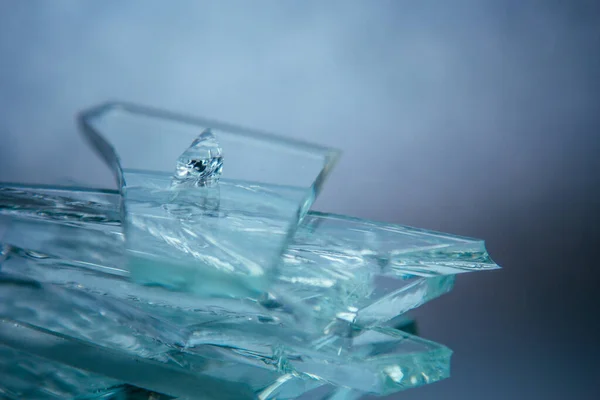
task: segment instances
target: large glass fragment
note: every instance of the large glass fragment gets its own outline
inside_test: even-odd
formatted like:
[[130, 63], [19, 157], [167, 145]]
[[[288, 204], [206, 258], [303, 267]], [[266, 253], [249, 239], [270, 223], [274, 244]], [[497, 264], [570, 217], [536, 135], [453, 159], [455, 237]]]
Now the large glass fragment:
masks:
[[265, 290], [276, 277], [279, 260], [292, 228], [296, 229], [298, 218], [297, 210], [305, 192], [292, 189], [277, 189], [241, 182], [222, 180], [218, 187], [171, 188], [172, 174], [137, 172], [129, 181], [124, 197], [127, 212], [124, 224], [129, 259], [128, 268], [136, 281], [143, 284], [159, 284], [173, 290], [192, 292], [207, 296], [255, 295]]
[[[78, 281], [90, 290], [125, 299], [132, 296], [144, 303], [164, 306], [179, 311], [178, 320], [183, 325], [193, 325], [203, 315], [213, 313], [215, 309], [232, 318], [250, 318], [267, 323], [291, 326], [301, 323], [305, 331], [317, 334], [352, 331], [353, 326], [365, 327], [379, 325], [450, 290], [456, 273], [497, 268], [486, 252], [482, 241], [400, 226], [372, 222], [327, 214], [309, 213], [282, 258], [278, 275], [268, 292], [253, 296], [236, 296], [233, 291], [228, 298], [210, 299], [199, 298], [191, 294], [173, 292], [160, 288], [135, 285], [126, 279], [128, 272], [119, 268], [122, 262], [122, 235], [119, 222], [115, 222], [117, 194], [111, 199], [108, 191], [96, 193], [70, 189], [13, 187], [0, 188], [0, 226], [5, 226], [0, 242], [56, 258], [63, 267], [59, 270], [49, 268], [42, 262], [28, 263], [29, 276], [62, 285], [74, 276], [79, 276]], [[71, 210], [53, 218], [51, 213], [44, 213], [48, 221], [41, 220], [26, 198], [36, 198], [35, 208], [43, 201], [49, 204], [65, 204], [62, 208]], [[79, 215], [99, 221], [92, 230], [85, 221], [79, 221]], [[76, 211], [74, 204], [85, 204], [85, 210]], [[104, 200], [100, 204], [93, 200], [99, 197]], [[10, 208], [6, 204], [21, 204]], [[94, 218], [91, 210], [97, 210]]]
[[318, 194], [324, 180], [339, 155], [335, 150], [245, 129], [215, 121], [188, 117], [130, 104], [109, 104], [81, 113], [80, 122], [84, 132], [113, 169], [124, 197], [125, 217], [123, 222], [128, 233], [126, 243], [130, 260], [127, 266], [133, 279], [143, 284], [162, 285], [176, 290], [197, 292], [206, 295], [229, 295], [232, 290], [246, 295], [264, 290], [274, 278], [280, 257], [295, 229]]
[[[448, 374], [450, 352], [447, 348], [390, 328], [377, 328], [362, 332], [351, 338], [328, 335], [316, 340], [310, 339], [300, 331], [288, 332], [289, 340], [285, 341], [270, 326], [248, 323], [242, 328], [215, 320], [182, 330], [141, 307], [135, 307], [118, 300], [88, 293], [75, 286], [67, 288], [19, 278], [14, 273], [13, 255], [9, 254], [3, 264], [3, 271], [0, 275], [0, 295], [6, 300], [0, 306], [0, 318], [4, 319], [0, 329], [0, 343], [78, 368], [148, 389], [175, 396], [189, 395], [201, 385], [208, 385], [215, 390], [215, 398], [228, 398], [227, 393], [234, 397], [247, 393], [248, 398], [275, 383], [281, 374], [293, 373], [295, 379], [317, 380], [379, 394], [383, 394], [445, 378]], [[415, 377], [427, 376], [427, 381], [415, 381]], [[173, 379], [178, 383], [176, 388], [168, 388]]]

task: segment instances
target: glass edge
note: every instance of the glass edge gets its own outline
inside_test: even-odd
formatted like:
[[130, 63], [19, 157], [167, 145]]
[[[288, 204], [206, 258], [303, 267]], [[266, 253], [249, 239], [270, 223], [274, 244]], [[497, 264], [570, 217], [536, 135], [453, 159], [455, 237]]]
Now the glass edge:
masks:
[[413, 226], [381, 221], [346, 215], [329, 212], [317, 211], [312, 211], [311, 214], [316, 217], [327, 219], [332, 219], [351, 222], [371, 224], [378, 227], [401, 227], [412, 231], [425, 233], [432, 235], [437, 235], [446, 237], [450, 236], [453, 238], [467, 242], [484, 242], [484, 240], [482, 239], [471, 237], [422, 228], [414, 227]]
[[[404, 227], [426, 233], [433, 233], [437, 235], [465, 240], [469, 243], [479, 244], [482, 249], [482, 253], [487, 256], [490, 262], [485, 264], [486, 268], [481, 270], [494, 270], [503, 268], [491, 258], [487, 249], [485, 240], [470, 238], [439, 232], [409, 227], [403, 225], [393, 224], [363, 219], [356, 217], [319, 211], [309, 210], [305, 218], [314, 218], [364, 223], [372, 224], [376, 226], [384, 225]], [[35, 190], [54, 190], [66, 192], [80, 192], [93, 194], [94, 193], [105, 195], [113, 195], [116, 197], [121, 197], [121, 192], [116, 189], [71, 186], [65, 185], [39, 184], [26, 184], [15, 182], [0, 182], [0, 189]], [[460, 246], [461, 242], [449, 246]], [[317, 225], [323, 221], [316, 221]]]
[[320, 145], [298, 139], [285, 137], [272, 133], [228, 123], [217, 120], [183, 114], [149, 106], [129, 102], [114, 100], [116, 101], [108, 101], [79, 112], [78, 117], [82, 123], [93, 129], [89, 123], [89, 119], [103, 115], [113, 111], [125, 111], [130, 113], [149, 116], [155, 118], [173, 120], [186, 124], [197, 125], [208, 125], [218, 129], [225, 130], [237, 134], [251, 136], [257, 139], [273, 142], [288, 146], [295, 146], [311, 152], [318, 152], [329, 158], [335, 159], [341, 154], [341, 150], [330, 147]]
[[96, 152], [107, 164], [115, 176], [116, 182], [119, 188], [123, 188], [124, 182], [121, 165], [118, 154], [110, 142], [96, 129], [90, 124], [90, 119], [105, 112], [110, 103], [109, 103], [78, 112], [76, 116], [76, 122], [80, 132], [84, 138]]
[[311, 153], [317, 152], [324, 159], [321, 170], [311, 185], [315, 198], [319, 194], [327, 176], [336, 164], [341, 154], [340, 150], [295, 139], [287, 138], [273, 134], [213, 120], [180, 114], [169, 111], [137, 104], [119, 101], [109, 101], [83, 110], [77, 113], [76, 119], [80, 132], [92, 147], [104, 160], [112, 170], [119, 188], [124, 186], [123, 170], [118, 153], [111, 143], [92, 125], [91, 120], [116, 110], [123, 110], [130, 113], [149, 116], [154, 118], [175, 120], [183, 123], [208, 125], [242, 135], [248, 135], [258, 139], [278, 143], [288, 147], [292, 146]]

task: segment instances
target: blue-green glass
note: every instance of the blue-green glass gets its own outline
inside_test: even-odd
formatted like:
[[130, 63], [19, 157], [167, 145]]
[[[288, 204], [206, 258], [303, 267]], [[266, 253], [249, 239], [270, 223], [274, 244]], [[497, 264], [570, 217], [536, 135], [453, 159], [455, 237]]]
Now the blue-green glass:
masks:
[[[127, 268], [136, 282], [207, 295], [252, 294], [265, 289], [273, 279], [281, 255], [297, 226], [317, 196], [325, 179], [338, 157], [335, 150], [214, 121], [189, 117], [136, 105], [119, 103], [100, 106], [82, 113], [79, 118], [82, 131], [113, 169], [123, 196], [123, 212], [129, 261]], [[195, 139], [209, 128], [220, 143], [219, 157], [222, 149], [222, 171], [219, 182], [209, 187], [172, 187], [173, 178], [179, 158]]]
[[[177, 346], [164, 345], [163, 340], [179, 340], [178, 333], [169, 324], [124, 306], [45, 285], [40, 286], [2, 274], [0, 288], [2, 294], [19, 298], [0, 308], [0, 343], [13, 348], [151, 390], [175, 396], [189, 396], [201, 389], [207, 398], [259, 398], [262, 391], [275, 385], [296, 383], [281, 381], [281, 376], [292, 373], [293, 379], [314, 381], [313, 388], [319, 381], [353, 388], [368, 393], [384, 394], [440, 380], [448, 376], [450, 352], [447, 348], [390, 328], [379, 328], [364, 331], [351, 338], [331, 336], [310, 342], [295, 337], [296, 344], [281, 344], [274, 335], [256, 329], [255, 325], [249, 324], [245, 330], [227, 328], [216, 324], [196, 327], [186, 341]], [[292, 390], [290, 398], [298, 397], [297, 384]]]
[[[116, 210], [118, 196], [109, 192], [98, 192], [18, 187], [6, 187], [0, 191], [0, 222], [4, 217], [5, 234], [0, 240], [11, 245], [53, 256], [73, 266], [70, 271], [46, 273], [44, 267], [31, 264], [33, 276], [43, 275], [51, 282], [60, 284], [74, 276], [91, 288], [121, 298], [133, 296], [146, 304], [165, 305], [169, 317], [184, 326], [195, 324], [202, 315], [218, 310], [229, 318], [249, 318], [293, 327], [300, 323], [305, 331], [319, 333], [342, 333], [353, 326], [365, 327], [379, 325], [450, 290], [457, 273], [498, 268], [489, 258], [482, 241], [388, 224], [382, 224], [329, 214], [309, 213], [281, 260], [279, 274], [267, 292], [252, 296], [236, 296], [234, 291], [227, 297], [207, 299], [184, 293], [176, 293], [156, 287], [144, 287], [127, 282], [128, 271], [123, 268], [123, 240]], [[106, 271], [110, 274], [95, 274], [84, 270]], [[27, 198], [35, 198], [36, 202], [29, 207]], [[55, 216], [51, 209], [64, 210]]]
[[[447, 375], [450, 352], [446, 348], [387, 328], [359, 332], [354, 311], [324, 303], [332, 320], [323, 319], [314, 307], [315, 303], [292, 302], [294, 286], [305, 286], [326, 302], [334, 302], [340, 294], [339, 288], [359, 285], [354, 280], [382, 273], [381, 263], [371, 264], [369, 256], [359, 263], [345, 264], [341, 262], [353, 248], [345, 249], [332, 241], [327, 223], [315, 223], [331, 217], [333, 221], [360, 223], [343, 217], [309, 214], [288, 257], [283, 258], [281, 279], [278, 290], [255, 299], [235, 298], [208, 299], [190, 294], [171, 292], [163, 288], [134, 285], [127, 278], [127, 271], [119, 268], [123, 243], [117, 211], [118, 196], [109, 192], [78, 191], [74, 189], [13, 187], [0, 189], [1, 241], [21, 248], [7, 247], [1, 266], [5, 279], [0, 289], [7, 300], [0, 309], [0, 316], [9, 318], [108, 349], [200, 375], [206, 379], [227, 377], [232, 382], [245, 382], [254, 394], [267, 388], [274, 393], [285, 391], [296, 396], [299, 389], [296, 380], [281, 382], [281, 376], [291, 373], [295, 376], [317, 377], [324, 382], [351, 387], [364, 392], [387, 393], [441, 379]], [[405, 286], [406, 276], [392, 269], [388, 279], [397, 279], [400, 290], [423, 280], [436, 282], [453, 276], [411, 277], [414, 281]], [[125, 382], [155, 390], [163, 389], [117, 376]], [[414, 380], [419, 371], [424, 372], [429, 381]], [[314, 284], [326, 278], [335, 284]], [[333, 330], [339, 321], [347, 330]], [[307, 320], [320, 329], [308, 329]], [[393, 298], [402, 298], [396, 290], [392, 290]], [[440, 239], [437, 233], [435, 247], [440, 248]], [[355, 336], [337, 336], [333, 333], [351, 334]], [[284, 297], [285, 287], [291, 297]], [[355, 242], [348, 239], [344, 247]]]
[[259, 185], [241, 181], [222, 180], [217, 187], [200, 187], [171, 189], [171, 174], [136, 172], [131, 178], [124, 192], [126, 211], [123, 223], [129, 259], [127, 267], [136, 282], [144, 284], [159, 284], [173, 290], [191, 292], [207, 296], [252, 296], [266, 290], [276, 277], [280, 258], [290, 234], [295, 230], [299, 220], [298, 205], [304, 201], [305, 191], [296, 188]]

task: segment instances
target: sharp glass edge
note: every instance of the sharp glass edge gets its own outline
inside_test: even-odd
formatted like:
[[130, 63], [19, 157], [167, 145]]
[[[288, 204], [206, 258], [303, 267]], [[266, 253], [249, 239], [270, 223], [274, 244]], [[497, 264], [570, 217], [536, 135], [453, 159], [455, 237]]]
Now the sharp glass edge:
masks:
[[[392, 374], [391, 376], [396, 376], [394, 375], [398, 373], [396, 372], [395, 374], [394, 371], [390, 371], [391, 375]], [[433, 380], [439, 379], [439, 378], [440, 377], [436, 378]], [[14, 211], [14, 208], [11, 210]], [[23, 271], [26, 271], [24, 270], [20, 269]], [[399, 388], [394, 389], [396, 390]]]
[[[167, 315], [134, 299], [121, 299], [107, 296], [102, 293], [87, 291], [75, 275], [71, 284], [57, 285], [43, 283], [31, 278], [30, 263], [38, 263], [38, 259], [26, 258], [13, 254], [3, 263], [0, 275], [0, 290], [6, 301], [0, 304], [0, 316], [13, 319], [76, 340], [92, 341], [111, 350], [164, 363], [167, 368], [181, 368], [189, 373], [196, 369], [184, 366], [205, 365], [207, 360], [215, 359], [214, 349], [219, 349], [217, 359], [233, 361], [239, 366], [269, 368], [274, 372], [292, 372], [336, 384], [380, 394], [442, 379], [447, 376], [447, 365], [451, 352], [445, 347], [391, 328], [376, 328], [360, 331], [350, 339], [327, 334], [315, 340], [301, 331], [287, 330], [276, 325], [247, 321], [228, 320], [227, 315], [196, 315], [196, 325], [180, 326]], [[414, 374], [422, 375], [427, 381], [414, 380]], [[50, 275], [55, 266], [45, 263]], [[350, 383], [346, 378], [361, 371]], [[339, 374], [339, 368], [347, 370], [345, 374]], [[203, 367], [204, 374], [210, 371]]]
[[[6, 207], [6, 209], [10, 209], [11, 212], [13, 217], [15, 216], [14, 213], [17, 212], [17, 213], [19, 212], [18, 208], [20, 207]], [[52, 199], [47, 199], [51, 201], [49, 202], [52, 203], [54, 201], [56, 201], [56, 198], [50, 198]], [[20, 194], [25, 193], [27, 193], [27, 191], [25, 191], [21, 190]], [[88, 206], [90, 205], [88, 203], [84, 203]], [[61, 197], [62, 200], [60, 201], [64, 200], [64, 197]], [[100, 218], [101, 220], [104, 218]], [[93, 207], [92, 207], [93, 209], [95, 208]], [[23, 189], [22, 187], [21, 189]], [[109, 201], [108, 203], [110, 203]], [[94, 220], [96, 220], [95, 218]], [[73, 222], [72, 220], [71, 222]], [[42, 197], [43, 199], [43, 196]], [[39, 201], [39, 198], [38, 199]], [[114, 226], [113, 227], [114, 229]]]
[[[36, 192], [37, 203], [34, 208], [9, 206], [11, 201], [19, 202], [5, 194], [14, 193], [11, 188], [0, 189], [0, 219], [4, 214], [14, 226], [4, 236], [4, 241], [11, 245], [57, 258], [58, 262], [67, 263], [74, 267], [92, 268], [105, 273], [127, 276], [127, 271], [119, 269], [119, 263], [123, 262], [119, 250], [120, 230], [118, 222], [106, 215], [112, 215], [110, 201], [107, 206], [89, 206], [93, 203], [71, 198], [78, 192], [69, 192], [72, 196], [48, 196], [44, 194], [49, 191], [53, 194], [57, 192], [46, 188]], [[368, 302], [360, 301], [365, 310], [337, 308], [338, 312], [345, 313], [342, 319], [347, 320], [350, 312], [356, 315], [356, 322], [364, 326], [379, 324], [427, 301], [452, 288], [453, 274], [471, 270], [468, 268], [464, 269], [464, 264], [470, 262], [469, 268], [492, 269], [496, 268], [485, 252], [466, 256], [466, 261], [460, 262], [453, 258], [456, 251], [461, 254], [464, 243], [480, 246], [482, 242], [459, 238], [456, 249], [451, 245], [445, 246], [450, 258], [446, 260], [438, 256], [425, 263], [402, 266], [398, 273], [394, 268], [387, 272], [387, 282], [380, 282], [388, 286], [393, 283], [389, 290], [378, 295]], [[294, 264], [304, 251], [302, 242], [292, 247], [291, 265], [283, 275], [293, 278], [299, 273], [309, 273], [305, 279], [313, 279], [321, 274], [318, 270], [327, 265], [307, 264], [308, 270], [298, 272]], [[139, 297], [148, 301], [169, 304], [169, 291], [165, 291], [163, 296], [158, 288], [147, 288], [131, 284], [128, 293], [136, 293]], [[255, 309], [256, 315], [272, 315], [276, 321], [280, 318], [290, 317], [284, 309], [273, 307], [259, 300]], [[48, 241], [46, 237], [36, 238], [43, 232], [50, 228], [59, 229], [48, 234], [63, 236], [63, 240], [73, 240], [80, 249], [88, 250], [76, 252], [56, 241]], [[311, 253], [314, 243], [310, 243], [310, 232], [318, 228], [319, 222], [331, 216], [320, 214], [310, 214], [307, 224], [309, 235], [306, 249]], [[184, 309], [187, 296], [191, 308], [201, 309], [206, 301], [181, 293], [175, 304]], [[352, 274], [353, 279], [364, 279], [359, 269], [350, 270], [346, 273], [337, 266], [329, 272], [324, 269], [323, 273]], [[294, 285], [291, 281], [282, 286], [282, 296], [300, 284]], [[417, 251], [414, 255], [408, 253], [408, 260], [421, 257], [426, 260], [428, 254]], [[45, 199], [50, 209], [43, 209], [41, 213], [37, 212], [41, 198]], [[58, 202], [62, 202], [59, 215], [53, 215], [51, 208]], [[19, 188], [17, 198], [27, 197], [29, 192], [24, 188]], [[86, 207], [86, 212], [78, 212], [77, 208], [66, 211], [73, 204]], [[336, 295], [334, 291], [324, 289], [313, 293]], [[424, 231], [409, 231], [411, 235], [430, 234]], [[90, 256], [97, 253], [94, 248], [103, 252], [98, 259]], [[317, 258], [317, 262], [327, 262], [332, 255], [325, 258]], [[395, 299], [398, 295], [403, 296], [408, 302]], [[363, 221], [352, 219], [352, 223], [359, 224]], [[327, 250], [326, 246], [318, 248], [319, 252]], [[343, 254], [337, 258], [344, 260], [347, 255]], [[86, 215], [84, 221], [77, 218], [82, 215]], [[85, 199], [90, 196], [89, 192], [84, 192]], [[394, 287], [398, 287], [399, 293], [395, 294]], [[337, 221], [341, 217], [333, 216], [333, 220]], [[394, 265], [402, 263], [387, 261]], [[45, 226], [46, 221], [54, 222]], [[28, 230], [36, 235], [27, 234]], [[317, 224], [312, 224], [313, 217]], [[210, 308], [210, 301], [205, 305]], [[88, 274], [89, 280], [94, 277]], [[65, 223], [69, 226], [61, 228]], [[405, 280], [411, 276], [413, 280]], [[101, 208], [101, 213], [95, 213]], [[380, 261], [375, 261], [376, 267]], [[340, 284], [348, 283], [342, 280]], [[418, 292], [420, 297], [414, 297]], [[56, 279], [61, 280], [57, 274]]]
[[[163, 263], [172, 258], [154, 254], [153, 250], [163, 251], [164, 244], [160, 238], [148, 248], [144, 248], [144, 243], [154, 240], [153, 235], [146, 235], [145, 240], [133, 241], [149, 232], [135, 228], [136, 224], [129, 224], [129, 219], [123, 218], [126, 225], [134, 227], [128, 236], [127, 244], [133, 250], [130, 265], [131, 277], [140, 283], [159, 284], [173, 287], [180, 291], [215, 291], [224, 293], [237, 287], [239, 291], [252, 292], [266, 288], [271, 281], [279, 256], [308, 209], [316, 198], [327, 175], [339, 157], [339, 151], [330, 148], [206, 119], [187, 116], [159, 109], [123, 102], [111, 102], [80, 112], [77, 118], [82, 134], [100, 154], [112, 169], [123, 195], [129, 192], [127, 188], [131, 177], [129, 158], [116, 139], [111, 143], [115, 127], [103, 127], [103, 121], [110, 121], [121, 116], [135, 120], [161, 121], [173, 125], [175, 132], [177, 126], [187, 126], [193, 129], [208, 128], [221, 130], [221, 137], [226, 133], [235, 137], [242, 143], [244, 139], [250, 138], [264, 146], [280, 145], [288, 151], [296, 152], [310, 159], [316, 169], [308, 175], [304, 183], [297, 185], [303, 192], [303, 198], [294, 199], [295, 206], [289, 205], [285, 211], [290, 214], [279, 215], [271, 220], [264, 218], [267, 223], [280, 224], [287, 235], [276, 240], [263, 240], [260, 234], [248, 229], [245, 240], [234, 241], [235, 234], [231, 234], [232, 241], [207, 237], [208, 250], [203, 242], [199, 247], [204, 248], [206, 256], [201, 269], [205, 275], [213, 277], [215, 282], [207, 285], [203, 279], [195, 279], [196, 273], [180, 262], [169, 266], [171, 270], [178, 270], [175, 274], [166, 272], [166, 266], [159, 266], [152, 258], [157, 258]], [[218, 218], [219, 226], [231, 229], [237, 227], [236, 222], [225, 218]], [[126, 208], [134, 208], [138, 200], [131, 202], [124, 198], [120, 213], [130, 215]], [[190, 231], [192, 236], [205, 236], [205, 226], [197, 224], [198, 231]], [[219, 285], [219, 276], [236, 280], [233, 284]], [[149, 161], [140, 168], [155, 170]], [[296, 173], [301, 171], [302, 165], [294, 166]], [[239, 191], [233, 198], [241, 200]], [[243, 243], [255, 241], [254, 246]], [[255, 181], [262, 182], [261, 177], [257, 176]], [[245, 206], [238, 210], [246, 210]]]
[[[104, 226], [113, 225], [118, 232], [122, 217], [119, 210], [121, 200], [119, 191], [110, 189], [100, 189], [45, 185], [24, 185], [16, 183], [0, 183], [0, 215], [12, 215], [48, 221], [54, 221], [76, 226], [82, 223], [92, 222]], [[478, 245], [479, 254], [473, 254], [472, 268], [466, 262], [463, 270], [459, 264], [455, 273], [484, 270], [491, 270], [500, 268], [490, 257], [485, 248], [485, 244], [483, 240], [395, 224], [384, 223], [336, 214], [326, 213], [315, 211], [309, 211], [305, 221], [302, 225], [309, 231], [313, 231], [328, 220], [361, 225], [361, 229], [374, 228], [388, 231], [393, 230], [415, 236], [420, 235], [452, 240], [459, 248], [461, 244]], [[414, 248], [409, 251], [393, 252], [389, 254], [400, 256], [418, 252], [422, 249]]]
[[93, 120], [114, 111], [124, 111], [136, 115], [141, 115], [158, 119], [175, 121], [189, 125], [209, 127], [239, 134], [248, 135], [260, 140], [296, 147], [304, 151], [317, 152], [324, 155], [324, 161], [323, 170], [315, 177], [314, 188], [314, 195], [317, 196], [330, 172], [339, 160], [342, 152], [338, 149], [319, 145], [297, 139], [289, 138], [263, 131], [244, 127], [215, 120], [191, 116], [153, 107], [122, 101], [111, 101], [86, 109], [78, 113], [76, 119], [81, 132], [85, 138], [96, 151], [107, 163], [115, 175], [118, 187], [122, 187], [124, 182], [122, 169], [119, 160], [119, 156], [112, 145], [93, 124]]

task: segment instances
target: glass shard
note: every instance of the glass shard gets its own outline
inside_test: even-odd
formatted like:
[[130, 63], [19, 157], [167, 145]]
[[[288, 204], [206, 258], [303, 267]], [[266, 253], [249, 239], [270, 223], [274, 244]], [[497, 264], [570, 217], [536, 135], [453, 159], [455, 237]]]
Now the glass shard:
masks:
[[184, 186], [200, 187], [216, 185], [221, 177], [223, 165], [223, 157], [222, 150], [214, 134], [211, 129], [207, 128], [195, 139], [190, 146], [177, 160], [176, 170], [173, 179], [172, 185], [176, 187]]
[[[26, 250], [46, 254], [47, 259], [28, 257], [29, 261], [18, 269], [37, 279], [63, 285], [75, 278], [90, 290], [121, 298], [133, 296], [142, 302], [167, 307], [169, 318], [174, 318], [174, 310], [179, 310], [178, 323], [191, 325], [202, 315], [211, 315], [218, 306], [219, 314], [242, 320], [246, 318], [291, 326], [302, 323], [304, 330], [317, 334], [328, 332], [352, 332], [353, 326], [366, 327], [384, 324], [405, 312], [451, 290], [456, 273], [498, 268], [489, 258], [481, 241], [393, 225], [376, 223], [327, 214], [309, 213], [282, 259], [277, 276], [267, 292], [253, 294], [235, 288], [234, 282], [214, 283], [230, 286], [229, 297], [203, 299], [190, 294], [173, 292], [156, 287], [139, 286], [125, 280], [129, 273], [122, 268], [122, 235], [120, 225], [98, 223], [93, 230], [77, 224], [77, 219], [63, 220], [64, 224], [48, 223], [29, 217], [33, 212], [26, 206], [12, 207], [6, 212], [0, 207], [0, 226], [6, 227], [0, 241]], [[19, 188], [19, 197], [29, 190], [31, 196], [51, 202], [84, 202], [88, 195], [76, 190], [52, 190]], [[6, 187], [0, 194], [10, 198], [12, 189]], [[61, 265], [60, 269], [53, 269], [44, 263]]]
[[[113, 169], [124, 200], [120, 212], [129, 217], [123, 221], [127, 235], [126, 247], [130, 250], [132, 278], [139, 283], [164, 286], [173, 289], [207, 295], [228, 295], [231, 287], [250, 293], [263, 289], [272, 280], [279, 258], [315, 198], [339, 154], [335, 150], [208, 120], [193, 118], [135, 105], [118, 103], [97, 107], [81, 114], [80, 123], [85, 135]], [[227, 153], [227, 167], [223, 169], [223, 148]], [[233, 281], [232, 286], [217, 283]], [[175, 175], [172, 167], [177, 164]], [[219, 180], [218, 189], [213, 185]]]
[[[451, 352], [445, 347], [390, 328], [377, 328], [363, 331], [350, 338], [328, 335], [313, 340], [301, 331], [282, 331], [275, 326], [248, 322], [243, 325], [226, 323], [218, 319], [183, 330], [157, 316], [150, 310], [100, 295], [83, 292], [77, 287], [63, 288], [13, 276], [10, 266], [0, 276], [0, 293], [6, 301], [0, 306], [0, 343], [78, 368], [169, 395], [187, 395], [189, 390], [197, 390], [195, 383], [209, 385], [222, 396], [226, 393], [224, 386], [239, 395], [246, 385], [253, 393], [275, 383], [281, 374], [293, 373], [299, 379], [314, 379], [371, 393], [383, 394], [446, 378]], [[392, 380], [388, 379], [392, 367], [403, 371]], [[177, 377], [180, 384], [171, 389], [167, 382]], [[413, 375], [428, 377], [415, 382]], [[102, 353], [103, 363], [96, 362]]]
[[[330, 383], [378, 393], [403, 389], [410, 383], [400, 380], [390, 387], [378, 378], [384, 372], [378, 359], [386, 360], [385, 367], [394, 359], [407, 370], [429, 368], [429, 361], [447, 363], [449, 354], [443, 347], [430, 347], [427, 342], [392, 330], [357, 330], [350, 336], [311, 333], [304, 324], [289, 318], [283, 324], [276, 316], [285, 314], [273, 295], [260, 300], [271, 309], [260, 310], [254, 303], [239, 299], [200, 301], [196, 298], [187, 299], [180, 293], [166, 291], [162, 288], [137, 286], [116, 275], [97, 272], [74, 260], [62, 261], [37, 252], [9, 249], [2, 267], [4, 280], [0, 292], [5, 301], [0, 308], [0, 317], [16, 319], [62, 335], [67, 335], [128, 354], [171, 366], [180, 365], [195, 369], [198, 361], [205, 365], [209, 358], [219, 373], [203, 369], [203, 376], [236, 376], [235, 382], [240, 380], [239, 374], [252, 378], [246, 383], [258, 388], [276, 381], [278, 371], [315, 377]], [[366, 362], [367, 356], [381, 339], [389, 351]], [[333, 372], [328, 365], [335, 365], [348, 370], [342, 375]], [[28, 281], [33, 277], [56, 284], [50, 285]], [[406, 349], [424, 350], [423, 358]], [[260, 374], [254, 368], [257, 362], [260, 368], [272, 368]], [[444, 376], [425, 371], [433, 379], [440, 379]], [[352, 383], [341, 380], [346, 376], [354, 376]], [[436, 363], [432, 371], [439, 371], [440, 366]], [[140, 386], [139, 381], [127, 381]], [[415, 367], [414, 362], [425, 363]]]
[[324, 335], [318, 338], [311, 338], [298, 331], [280, 335], [276, 328], [262, 326], [255, 324], [246, 324], [241, 335], [239, 326], [217, 323], [203, 325], [191, 333], [185, 350], [193, 353], [207, 345], [230, 349], [243, 347], [245, 352], [268, 359], [276, 355], [279, 369], [316, 378], [333, 385], [347, 387], [366, 393], [387, 394], [411, 387], [415, 384], [421, 385], [443, 379], [449, 376], [449, 363], [452, 352], [446, 347], [391, 328], [373, 328], [358, 332], [352, 337], [343, 337], [336, 335]]

